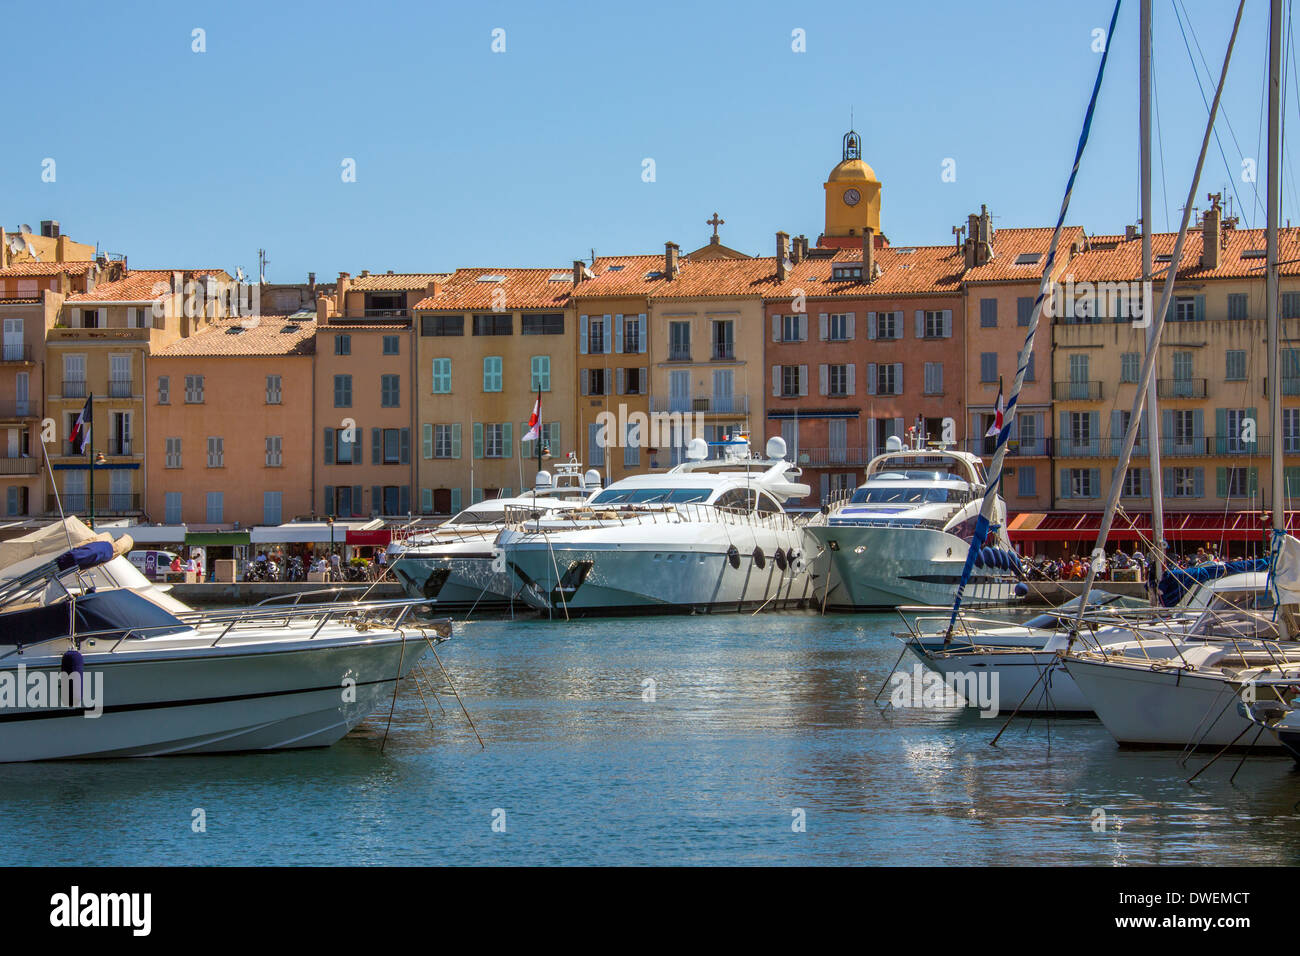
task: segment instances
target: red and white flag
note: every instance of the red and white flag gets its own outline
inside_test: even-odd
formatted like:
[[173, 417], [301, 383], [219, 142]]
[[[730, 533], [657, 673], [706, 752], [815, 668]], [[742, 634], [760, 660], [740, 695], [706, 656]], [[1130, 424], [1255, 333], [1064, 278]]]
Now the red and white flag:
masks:
[[995, 418], [994, 422], [988, 430], [985, 437], [996, 437], [1000, 432], [1004, 423], [1004, 401], [1002, 391], [1000, 385], [995, 408]]
[[69, 436], [69, 442], [75, 454], [84, 454], [89, 445], [90, 439], [93, 396], [88, 396], [86, 403], [76, 419]]
[[523, 437], [522, 441], [536, 441], [540, 436], [540, 412], [541, 392], [539, 391], [534, 408], [528, 423], [529, 429]]

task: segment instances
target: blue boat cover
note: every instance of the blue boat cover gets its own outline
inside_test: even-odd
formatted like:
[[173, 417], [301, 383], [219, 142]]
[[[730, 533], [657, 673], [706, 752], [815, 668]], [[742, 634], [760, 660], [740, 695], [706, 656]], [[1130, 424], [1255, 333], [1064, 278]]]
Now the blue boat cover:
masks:
[[1158, 592], [1161, 605], [1167, 607], [1175, 605], [1193, 586], [1231, 574], [1251, 572], [1267, 572], [1269, 564], [1268, 558], [1256, 558], [1228, 562], [1202, 565], [1186, 569], [1170, 569], [1165, 571], [1158, 583]]
[[60, 555], [54, 560], [59, 571], [65, 571], [75, 567], [83, 570], [103, 564], [115, 557], [112, 542], [96, 541], [75, 548]]

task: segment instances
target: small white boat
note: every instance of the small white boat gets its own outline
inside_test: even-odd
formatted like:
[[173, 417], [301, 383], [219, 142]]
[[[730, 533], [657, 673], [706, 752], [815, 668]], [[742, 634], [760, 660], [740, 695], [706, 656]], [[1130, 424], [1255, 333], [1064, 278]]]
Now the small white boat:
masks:
[[812, 585], [806, 558], [804, 528], [783, 510], [783, 502], [810, 494], [808, 486], [797, 481], [801, 470], [785, 458], [785, 441], [776, 436], [768, 441], [766, 458], [750, 457], [748, 440], [726, 442], [722, 459], [709, 459], [705, 440], [695, 438], [687, 448], [687, 460], [665, 473], [626, 477], [593, 496], [584, 506], [537, 517], [519, 511], [498, 538], [509, 568], [523, 587], [521, 595], [532, 607], [553, 614], [732, 612], [802, 606], [811, 599]]
[[[980, 456], [938, 445], [905, 449], [900, 439], [890, 437], [887, 451], [869, 462], [864, 482], [852, 495], [809, 523], [807, 530], [819, 550], [816, 567], [820, 583], [830, 591], [816, 597], [829, 610], [868, 610], [913, 605], [952, 605], [965, 564], [988, 481]], [[1019, 561], [1007, 535], [1005, 503], [998, 497], [987, 547], [982, 548], [965, 593], [970, 604], [1010, 604], [1016, 600]]]

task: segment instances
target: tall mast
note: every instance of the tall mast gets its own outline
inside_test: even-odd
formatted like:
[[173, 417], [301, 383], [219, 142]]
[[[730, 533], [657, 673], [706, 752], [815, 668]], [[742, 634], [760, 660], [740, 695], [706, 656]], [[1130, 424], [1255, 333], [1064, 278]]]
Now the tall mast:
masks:
[[[1146, 350], [1158, 349], [1155, 325], [1149, 312], [1154, 306], [1153, 296], [1146, 295], [1153, 281], [1152, 230], [1151, 226], [1152, 206], [1151, 106], [1152, 20], [1152, 0], [1141, 0], [1139, 53], [1140, 59], [1140, 175], [1142, 239], [1142, 284], [1143, 318], [1146, 325]], [[1163, 484], [1161, 468], [1157, 376], [1148, 381], [1146, 411], [1151, 497], [1151, 523], [1153, 542], [1153, 561], [1149, 572], [1150, 580], [1158, 581], [1163, 573], [1165, 546], [1163, 519]], [[1157, 593], [1153, 588], [1150, 593], [1154, 602]]]
[[1268, 342], [1267, 368], [1269, 399], [1271, 462], [1272, 529], [1285, 532], [1285, 490], [1283, 482], [1281, 383], [1279, 378], [1280, 348], [1278, 246], [1278, 227], [1281, 197], [1281, 150], [1280, 129], [1282, 0], [1271, 0], [1270, 23], [1266, 237], [1266, 287]]

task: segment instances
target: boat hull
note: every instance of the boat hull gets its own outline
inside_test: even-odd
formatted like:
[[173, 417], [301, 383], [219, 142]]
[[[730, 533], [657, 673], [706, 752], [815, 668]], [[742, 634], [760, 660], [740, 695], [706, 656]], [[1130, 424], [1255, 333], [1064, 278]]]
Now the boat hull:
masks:
[[504, 566], [499, 555], [494, 553], [489, 542], [486, 548], [475, 549], [475, 553], [460, 555], [404, 555], [393, 564], [393, 573], [410, 597], [430, 599], [441, 609], [454, 610], [503, 611], [524, 605], [518, 594], [520, 585]]
[[943, 675], [948, 681], [960, 681], [969, 675], [992, 674], [990, 685], [996, 687], [998, 713], [1085, 715], [1093, 713], [1092, 706], [1060, 663], [1060, 655], [1054, 651], [1034, 650], [1002, 650], [991, 652], [964, 652], [932, 653], [910, 641], [908, 647], [927, 667]]

